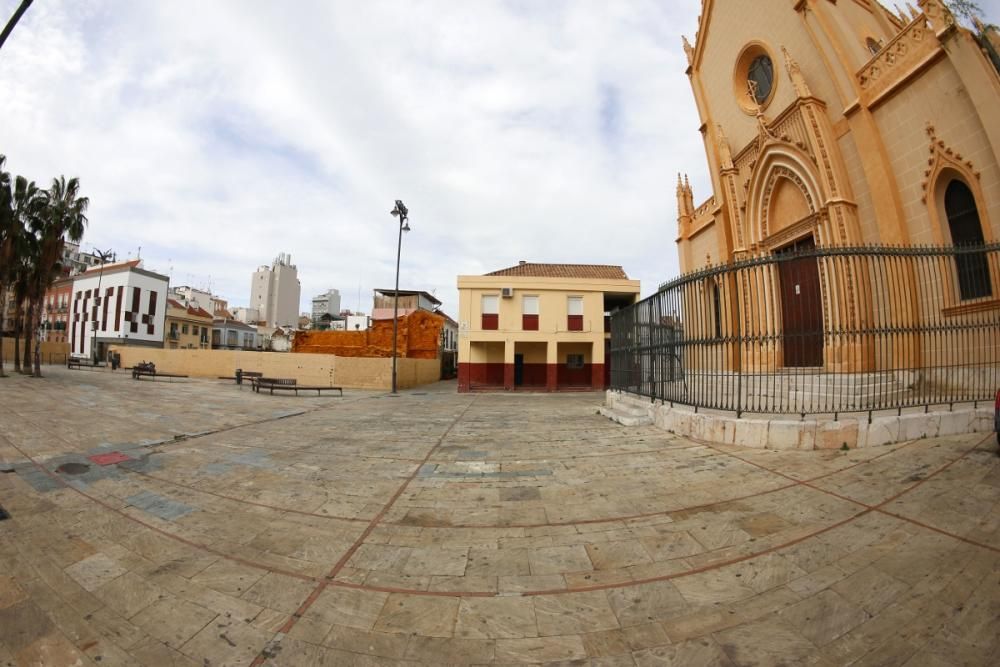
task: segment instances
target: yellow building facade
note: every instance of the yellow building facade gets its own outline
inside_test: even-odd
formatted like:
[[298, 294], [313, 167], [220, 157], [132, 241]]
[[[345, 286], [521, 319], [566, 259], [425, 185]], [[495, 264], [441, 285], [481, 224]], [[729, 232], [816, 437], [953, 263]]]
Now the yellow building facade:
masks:
[[639, 281], [629, 280], [622, 267], [602, 265], [548, 264], [522, 262], [518, 265], [479, 276], [459, 276], [459, 328], [458, 361], [459, 391], [487, 388], [513, 390], [521, 388], [551, 391], [574, 388], [603, 389], [607, 381], [606, 353], [609, 337], [606, 315], [636, 302], [640, 291]]
[[[748, 3], [743, 0], [704, 0], [695, 40], [683, 40], [714, 192], [698, 198], [685, 177], [678, 180], [678, 250], [683, 273], [813, 248], [872, 246], [964, 246], [992, 244], [1000, 237], [1000, 76], [974, 33], [962, 28], [940, 0], [920, 0], [908, 14], [895, 14], [873, 0], [770, 0]], [[686, 335], [719, 342], [717, 355], [695, 365], [728, 368], [818, 367], [829, 371], [921, 366], [926, 343], [895, 342], [877, 351], [860, 337], [831, 348], [830, 331], [869, 331], [884, 313], [894, 294], [908, 293], [909, 303], [892, 303], [892, 326], [929, 321], [931, 290], [935, 315], [953, 326], [964, 316], [1000, 309], [1000, 263], [997, 252], [940, 260], [926, 277], [913, 268], [886, 269], [884, 280], [852, 260], [813, 259], [776, 266], [753, 285], [734, 274], [687, 291], [678, 308], [705, 316], [688, 318]], [[723, 342], [736, 336], [755, 341], [743, 348]], [[795, 344], [794, 353], [777, 346]], [[789, 322], [793, 310], [801, 321]]]
[[206, 350], [211, 349], [211, 339], [213, 324], [213, 316], [201, 307], [186, 307], [179, 302], [168, 298], [164, 327], [165, 349], [199, 349]]

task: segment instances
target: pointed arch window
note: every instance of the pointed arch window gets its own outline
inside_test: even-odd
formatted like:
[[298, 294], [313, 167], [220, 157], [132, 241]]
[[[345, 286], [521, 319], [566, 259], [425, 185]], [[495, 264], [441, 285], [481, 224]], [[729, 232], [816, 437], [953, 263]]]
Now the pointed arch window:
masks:
[[[974, 195], [968, 186], [960, 180], [954, 178], [947, 186], [944, 199], [945, 209], [953, 244], [959, 248], [967, 248], [984, 245], [984, 238]], [[962, 252], [955, 257], [961, 301], [992, 296], [987, 258], [985, 252]]]

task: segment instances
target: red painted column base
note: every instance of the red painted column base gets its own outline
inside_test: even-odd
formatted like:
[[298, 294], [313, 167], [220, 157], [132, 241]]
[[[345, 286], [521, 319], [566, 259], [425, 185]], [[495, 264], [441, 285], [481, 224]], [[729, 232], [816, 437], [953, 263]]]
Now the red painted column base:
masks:
[[558, 364], [546, 364], [546, 390], [550, 392], [558, 391]]
[[514, 381], [515, 375], [514, 368], [514, 364], [506, 364], [505, 362], [503, 370], [503, 382], [505, 390], [510, 391], [514, 389]]
[[591, 365], [591, 385], [593, 389], [598, 390], [604, 389], [604, 364], [595, 364], [597, 363]]

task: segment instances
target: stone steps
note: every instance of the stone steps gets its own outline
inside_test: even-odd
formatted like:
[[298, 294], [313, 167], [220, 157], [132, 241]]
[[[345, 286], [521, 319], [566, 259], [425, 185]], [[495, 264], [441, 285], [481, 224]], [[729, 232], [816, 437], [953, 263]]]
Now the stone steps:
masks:
[[620, 405], [614, 408], [603, 406], [599, 408], [600, 414], [619, 424], [630, 427], [652, 425], [654, 421], [645, 408], [639, 408], [626, 405]]

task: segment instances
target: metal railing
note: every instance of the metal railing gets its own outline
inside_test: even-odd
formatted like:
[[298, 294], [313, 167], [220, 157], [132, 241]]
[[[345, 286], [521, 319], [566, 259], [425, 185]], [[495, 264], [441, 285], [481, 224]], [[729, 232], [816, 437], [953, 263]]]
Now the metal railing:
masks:
[[992, 400], [1000, 382], [1000, 243], [967, 247], [827, 247], [751, 257], [691, 273], [660, 286], [659, 292], [611, 316], [611, 388], [656, 400], [741, 413], [798, 414], [861, 412]]

